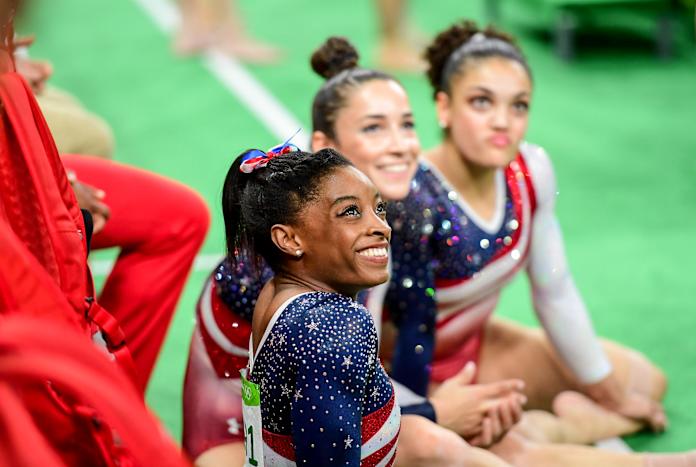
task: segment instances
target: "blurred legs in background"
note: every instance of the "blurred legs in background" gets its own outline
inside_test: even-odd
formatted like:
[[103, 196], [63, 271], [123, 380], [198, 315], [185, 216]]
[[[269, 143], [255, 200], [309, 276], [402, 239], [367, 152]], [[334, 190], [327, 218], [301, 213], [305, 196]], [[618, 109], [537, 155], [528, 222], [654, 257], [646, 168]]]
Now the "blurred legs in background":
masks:
[[182, 20], [174, 41], [174, 48], [177, 53], [184, 55], [199, 53], [209, 48], [213, 48], [243, 61], [254, 63], [272, 63], [278, 60], [281, 54], [277, 48], [267, 43], [259, 41], [248, 34], [235, 0], [179, 0]]

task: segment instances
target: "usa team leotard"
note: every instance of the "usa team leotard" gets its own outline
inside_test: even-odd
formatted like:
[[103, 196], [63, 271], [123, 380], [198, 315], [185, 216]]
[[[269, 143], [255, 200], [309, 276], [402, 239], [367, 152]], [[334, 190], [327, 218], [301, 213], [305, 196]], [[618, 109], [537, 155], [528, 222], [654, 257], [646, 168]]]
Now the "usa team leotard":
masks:
[[251, 373], [250, 379], [260, 387], [265, 463], [274, 466], [315, 465], [388, 466], [393, 463], [400, 423], [399, 410], [391, 383], [378, 358], [378, 338], [372, 318], [364, 307], [348, 297], [336, 293], [310, 292], [290, 299], [276, 311], [259, 344], [255, 357], [250, 361]]

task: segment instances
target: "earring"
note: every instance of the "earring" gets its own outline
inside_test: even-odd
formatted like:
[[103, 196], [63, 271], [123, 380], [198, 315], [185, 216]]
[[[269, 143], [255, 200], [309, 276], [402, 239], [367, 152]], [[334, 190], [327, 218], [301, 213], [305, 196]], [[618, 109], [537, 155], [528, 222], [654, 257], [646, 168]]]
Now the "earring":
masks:
[[303, 252], [302, 251], [298, 249], [295, 253], [298, 258], [302, 256]]
[[440, 128], [443, 129], [447, 128], [447, 124], [443, 121], [439, 121], [438, 123]]

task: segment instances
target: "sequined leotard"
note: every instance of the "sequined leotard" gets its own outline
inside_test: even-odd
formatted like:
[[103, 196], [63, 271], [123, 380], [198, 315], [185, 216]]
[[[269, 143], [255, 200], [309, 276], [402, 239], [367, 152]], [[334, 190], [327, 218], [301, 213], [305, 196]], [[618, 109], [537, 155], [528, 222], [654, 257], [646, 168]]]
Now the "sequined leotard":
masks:
[[[390, 204], [388, 220], [393, 229], [392, 262], [395, 267], [386, 300], [386, 307], [393, 319], [399, 322], [400, 335], [392, 363], [392, 377], [418, 394], [423, 395], [429, 378], [441, 380], [453, 374], [469, 360], [477, 358], [483, 326], [495, 307], [501, 289], [525, 266], [532, 285], [535, 308], [548, 335], [566, 363], [583, 382], [597, 381], [610, 371], [610, 366], [599, 345], [584, 307], [567, 267], [560, 230], [554, 214], [555, 184], [552, 166], [543, 149], [523, 143], [518, 160], [499, 176], [499, 206], [497, 219], [487, 224], [474, 216], [439, 174], [425, 165], [420, 168], [414, 180], [412, 191], [404, 202]], [[224, 261], [214, 272], [198, 303], [197, 326], [192, 341], [184, 393], [184, 448], [193, 457], [218, 444], [243, 440], [241, 429], [241, 402], [238, 371], [247, 365], [250, 322], [256, 300], [263, 283], [273, 274], [266, 270], [261, 281], [254, 279], [245, 265], [234, 271]], [[370, 294], [369, 309], [379, 309], [384, 296], [374, 299]], [[421, 399], [416, 397], [408, 403], [416, 403]]]
[[392, 229], [392, 279], [384, 304], [400, 331], [392, 361], [392, 378], [418, 394], [425, 395], [430, 380], [440, 382], [454, 375], [470, 360], [477, 360], [485, 322], [496, 307], [501, 289], [525, 266], [532, 285], [535, 309], [548, 335], [566, 363], [583, 382], [595, 382], [607, 375], [611, 368], [596, 338], [583, 303], [574, 285], [566, 264], [561, 234], [554, 212], [556, 192], [552, 166], [542, 148], [524, 142], [516, 159], [503, 171], [498, 171], [498, 207], [494, 219], [489, 222], [479, 219], [433, 166], [422, 164], [412, 183], [412, 189], [406, 200], [391, 204], [388, 218]]
[[277, 310], [260, 342], [254, 359], [250, 362], [251, 380], [260, 386], [265, 462], [269, 465], [315, 465], [388, 466], [393, 463], [400, 422], [399, 408], [395, 401], [392, 385], [377, 356], [378, 338], [371, 316], [363, 306], [345, 296], [336, 293], [312, 292], [291, 299]]
[[183, 446], [188, 455], [194, 459], [207, 450], [222, 444], [244, 441], [242, 418], [241, 384], [238, 371], [248, 365], [248, 344], [251, 333], [251, 321], [257, 298], [264, 284], [273, 274], [270, 269], [264, 269], [260, 278], [255, 277], [247, 263], [242, 262], [235, 268], [227, 261], [223, 261], [216, 269], [206, 284], [197, 305], [197, 323], [192, 338], [184, 389], [184, 403]]
[[238, 372], [247, 366], [249, 338], [251, 334], [251, 321], [257, 298], [264, 284], [273, 274], [269, 267], [264, 269], [261, 278], [256, 277], [247, 263], [241, 261], [235, 269], [228, 261], [222, 261], [207, 282], [199, 299], [196, 311], [196, 326], [192, 336], [183, 394], [183, 449], [193, 460], [207, 450], [222, 444], [234, 442], [243, 442], [241, 384]]

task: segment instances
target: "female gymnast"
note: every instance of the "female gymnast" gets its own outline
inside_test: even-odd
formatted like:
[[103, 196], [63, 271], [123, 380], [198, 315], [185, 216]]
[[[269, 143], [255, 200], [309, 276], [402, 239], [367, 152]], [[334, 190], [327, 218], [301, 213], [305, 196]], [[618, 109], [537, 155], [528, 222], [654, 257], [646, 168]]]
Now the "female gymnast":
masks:
[[[258, 385], [261, 419], [254, 425], [244, 413], [247, 459], [254, 466], [261, 447], [266, 465], [391, 465], [394, 459], [400, 423], [400, 413], [390, 380], [381, 365], [377, 351], [377, 332], [369, 312], [354, 300], [360, 290], [389, 280], [388, 253], [391, 230], [386, 222], [386, 206], [374, 185], [346, 159], [332, 149], [325, 149], [313, 154], [295, 151], [286, 143], [266, 153], [256, 150], [247, 151], [235, 161], [229, 171], [223, 189], [223, 205], [229, 261], [233, 266], [248, 262], [270, 266], [276, 275], [262, 289], [254, 310], [249, 363], [250, 381]], [[257, 428], [263, 429], [263, 443], [255, 442], [253, 436]]]
[[[247, 348], [253, 307], [262, 284], [272, 276], [272, 271], [263, 271], [260, 278], [254, 276], [246, 265], [232, 266], [227, 261], [217, 268], [202, 294], [198, 308], [198, 323], [192, 341], [185, 387], [184, 416], [184, 447], [200, 466], [239, 465], [243, 459], [243, 429], [241, 425], [241, 402], [238, 370], [247, 364]], [[420, 148], [413, 127], [413, 117], [404, 89], [389, 75], [356, 67], [358, 55], [345, 40], [329, 39], [313, 58], [313, 66], [324, 76], [330, 77], [316, 96], [313, 108], [314, 123], [313, 144], [315, 148], [331, 145], [348, 154], [351, 160], [378, 182], [378, 188], [391, 199], [402, 199], [408, 192]], [[484, 385], [467, 385], [470, 367], [431, 394], [431, 402], [440, 409], [438, 422], [455, 432], [415, 415], [403, 415], [397, 465], [508, 465], [484, 450], [472, 448], [457, 435], [488, 424], [488, 445], [494, 430], [497, 437], [516, 421], [515, 411], [519, 409], [519, 394], [510, 388], [516, 381]], [[548, 465], [577, 457], [581, 460], [611, 464], [607, 457], [612, 455], [585, 448], [563, 447], [559, 450], [547, 444], [526, 442], [525, 437], [540, 441], [590, 441], [625, 429], [624, 420], [613, 420], [600, 424], [595, 423], [600, 417], [606, 419], [608, 414], [569, 395], [564, 413], [566, 420], [539, 413], [523, 426], [525, 438], [512, 437], [505, 449], [520, 457], [546, 460]], [[632, 465], [642, 457], [621, 455], [617, 465]], [[457, 412], [460, 417], [446, 417], [449, 412]], [[473, 414], [473, 422], [463, 414]], [[494, 408], [481, 410], [482, 405]]]
[[[579, 390], [610, 410], [661, 429], [666, 423], [659, 401], [666, 387], [662, 372], [636, 351], [597, 339], [584, 304], [576, 288], [566, 262], [560, 229], [554, 212], [556, 191], [553, 167], [543, 148], [524, 142], [532, 91], [532, 78], [528, 63], [510, 37], [491, 29], [479, 30], [473, 22], [462, 22], [440, 33], [425, 52], [429, 64], [428, 77], [434, 89], [438, 121], [443, 130], [441, 144], [426, 152], [423, 163], [416, 175], [409, 198], [393, 205], [388, 217], [394, 228], [393, 277], [384, 303], [399, 330], [391, 361], [391, 376], [417, 393], [425, 395], [429, 384], [445, 381], [471, 361], [477, 362], [479, 383], [513, 377], [524, 380], [529, 408], [549, 409], [555, 396], [565, 389]], [[524, 267], [530, 280], [535, 309], [546, 335], [501, 320], [489, 319], [506, 284]]]
[[[393, 79], [372, 76], [372, 81], [365, 79], [368, 73], [344, 58], [356, 53], [348, 44], [334, 43], [330, 40], [313, 58], [314, 69], [329, 78], [315, 99], [313, 109], [313, 147], [343, 147], [369, 176], [383, 184], [394, 174], [411, 175], [407, 158], [398, 159], [398, 134], [388, 132], [389, 126], [380, 121], [380, 115], [388, 114], [389, 106], [379, 100], [379, 96], [390, 95], [379, 84], [394, 83]], [[527, 413], [522, 422], [492, 450], [514, 465], [586, 465], [591, 462], [606, 465], [640, 465], [647, 460], [651, 462], [679, 463], [683, 458], [657, 455], [616, 455], [584, 447], [570, 446], [552, 446], [548, 442], [588, 442], [636, 429], [637, 424], [613, 414], [576, 393], [564, 393], [554, 401], [559, 417], [537, 411]], [[422, 457], [421, 465], [499, 465], [502, 461], [489, 457], [459, 441], [451, 440], [433, 424], [413, 425], [402, 423], [400, 452]], [[475, 399], [476, 385], [463, 386], [462, 376], [466, 374], [466, 367], [446, 382], [449, 399], [445, 407], [437, 392], [431, 392], [431, 401], [439, 423], [476, 444], [487, 444], [459, 424], [473, 411], [472, 407], [453, 403], [456, 392], [467, 395], [463, 399]], [[499, 413], [485, 420], [492, 422], [501, 421], [509, 427], [512, 405], [501, 404]], [[382, 151], [382, 159], [366, 151], [351, 151], [346, 148], [376, 147]], [[379, 303], [379, 292], [374, 290], [367, 302], [369, 308], [375, 302]], [[410, 455], [397, 458], [397, 463], [418, 464]], [[396, 201], [404, 197], [404, 191], [390, 190], [390, 197]], [[402, 203], [408, 203], [417, 187], [417, 174], [414, 183], [410, 183], [411, 192]], [[401, 227], [411, 225], [411, 219], [402, 219]], [[412, 211], [417, 217], [421, 211]], [[391, 146], [383, 144], [391, 141]], [[432, 440], [432, 444], [423, 441]]]

